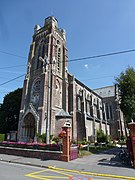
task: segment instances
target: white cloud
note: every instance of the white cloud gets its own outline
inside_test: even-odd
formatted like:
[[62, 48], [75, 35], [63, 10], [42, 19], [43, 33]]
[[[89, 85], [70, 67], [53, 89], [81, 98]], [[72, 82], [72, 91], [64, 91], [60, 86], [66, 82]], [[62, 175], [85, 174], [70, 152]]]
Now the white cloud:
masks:
[[84, 66], [87, 70], [88, 68], [88, 64], [85, 64]]

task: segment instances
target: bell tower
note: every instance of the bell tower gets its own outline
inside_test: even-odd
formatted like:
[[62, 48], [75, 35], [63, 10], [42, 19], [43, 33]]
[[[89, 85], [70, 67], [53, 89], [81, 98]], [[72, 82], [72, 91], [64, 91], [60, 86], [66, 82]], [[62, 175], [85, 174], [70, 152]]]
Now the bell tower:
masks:
[[68, 112], [68, 85], [67, 74], [68, 58], [66, 44], [66, 35], [65, 30], [59, 28], [57, 18], [50, 16], [45, 19], [45, 22], [43, 28], [38, 25], [35, 26], [32, 44], [30, 46], [26, 76], [24, 81], [23, 90], [20, 113], [18, 131], [18, 139], [21, 141], [28, 141], [36, 139], [36, 134], [38, 133], [40, 134], [47, 133], [47, 129], [50, 136], [51, 135], [55, 135], [56, 117], [59, 111], [64, 110], [62, 111]]

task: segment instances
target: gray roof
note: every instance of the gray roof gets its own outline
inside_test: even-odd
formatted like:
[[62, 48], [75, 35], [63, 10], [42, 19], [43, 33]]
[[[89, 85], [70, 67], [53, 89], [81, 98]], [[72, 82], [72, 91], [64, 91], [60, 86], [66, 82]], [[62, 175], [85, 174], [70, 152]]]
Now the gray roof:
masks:
[[96, 89], [93, 90], [103, 98], [106, 97], [111, 97], [115, 96], [115, 86], [109, 86], [105, 87]]
[[62, 109], [56, 114], [56, 116], [63, 117], [70, 117], [69, 113]]

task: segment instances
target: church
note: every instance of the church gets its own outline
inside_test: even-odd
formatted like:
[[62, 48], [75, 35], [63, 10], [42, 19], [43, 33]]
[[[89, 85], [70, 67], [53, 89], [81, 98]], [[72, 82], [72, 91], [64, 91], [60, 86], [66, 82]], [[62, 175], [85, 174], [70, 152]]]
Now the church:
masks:
[[[110, 135], [111, 129], [111, 124], [110, 119], [107, 118], [106, 107], [106, 102], [103, 101], [104, 98], [97, 92], [91, 89], [81, 82], [68, 72], [68, 51], [66, 47], [66, 34], [65, 30], [59, 28], [57, 18], [50, 16], [45, 19], [45, 22], [43, 28], [38, 25], [35, 26], [34, 31], [33, 39], [30, 48], [27, 67], [27, 71], [24, 82], [20, 113], [19, 119], [18, 132], [18, 141], [28, 142], [32, 139], [34, 140], [37, 134], [41, 134], [46, 133], [48, 140], [50, 135], [58, 136], [59, 132], [66, 122], [69, 122], [71, 125], [71, 140], [81, 140], [84, 138], [92, 142], [96, 142], [96, 134], [97, 130], [102, 129], [106, 135]], [[123, 118], [120, 117], [121, 121], [124, 121]], [[113, 121], [117, 122], [117, 117]], [[116, 126], [116, 132], [118, 129]]]

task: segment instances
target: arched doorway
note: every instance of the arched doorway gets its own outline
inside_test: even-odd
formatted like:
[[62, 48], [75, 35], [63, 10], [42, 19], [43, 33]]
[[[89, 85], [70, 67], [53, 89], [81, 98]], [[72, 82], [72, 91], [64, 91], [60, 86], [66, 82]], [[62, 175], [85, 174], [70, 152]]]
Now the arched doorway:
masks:
[[25, 116], [23, 126], [23, 137], [25, 137], [26, 142], [33, 142], [34, 141], [35, 133], [36, 129], [35, 131], [35, 120], [34, 116], [30, 113], [29, 113]]

